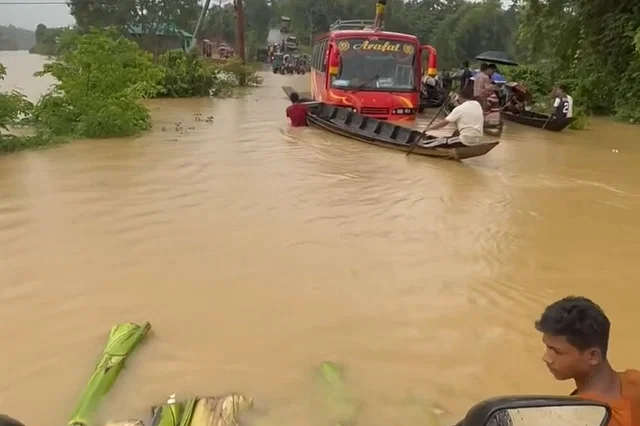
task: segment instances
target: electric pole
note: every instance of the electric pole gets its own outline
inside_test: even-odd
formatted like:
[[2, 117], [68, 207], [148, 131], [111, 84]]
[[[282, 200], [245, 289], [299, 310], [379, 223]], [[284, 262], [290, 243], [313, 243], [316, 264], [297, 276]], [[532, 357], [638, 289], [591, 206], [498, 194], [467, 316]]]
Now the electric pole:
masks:
[[234, 6], [236, 14], [236, 51], [243, 64], [247, 63], [246, 62], [245, 47], [245, 39], [243, 0], [234, 0]]

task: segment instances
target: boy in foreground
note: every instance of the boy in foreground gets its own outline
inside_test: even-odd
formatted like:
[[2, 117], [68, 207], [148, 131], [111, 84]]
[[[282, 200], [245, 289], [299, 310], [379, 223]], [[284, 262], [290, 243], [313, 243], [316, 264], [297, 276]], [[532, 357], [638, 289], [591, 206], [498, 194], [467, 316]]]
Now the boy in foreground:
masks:
[[536, 329], [543, 334], [542, 340], [547, 349], [542, 359], [557, 380], [575, 380], [576, 389], [570, 394], [579, 397], [598, 401], [608, 404], [612, 410], [612, 416], [608, 426], [640, 426], [640, 370], [627, 370], [619, 373], [613, 369], [607, 358], [608, 343], [610, 330], [610, 322], [602, 309], [588, 298], [570, 296], [562, 299], [548, 306], [535, 324]]

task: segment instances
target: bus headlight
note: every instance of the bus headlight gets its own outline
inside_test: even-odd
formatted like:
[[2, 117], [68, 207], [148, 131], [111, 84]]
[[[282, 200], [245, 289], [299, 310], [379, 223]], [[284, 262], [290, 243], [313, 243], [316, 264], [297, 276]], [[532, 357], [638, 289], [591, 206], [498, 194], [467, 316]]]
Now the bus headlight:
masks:
[[411, 115], [416, 113], [416, 109], [410, 108], [395, 108], [397, 109], [393, 109], [392, 113], [398, 115]]

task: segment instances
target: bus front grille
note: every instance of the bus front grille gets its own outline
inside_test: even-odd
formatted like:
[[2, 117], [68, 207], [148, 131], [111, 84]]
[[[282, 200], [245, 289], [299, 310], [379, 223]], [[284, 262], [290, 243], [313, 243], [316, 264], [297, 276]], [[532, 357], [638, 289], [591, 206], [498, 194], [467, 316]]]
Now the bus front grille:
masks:
[[388, 108], [372, 107], [361, 107], [360, 112], [361, 114], [378, 115], [389, 115], [390, 111], [390, 109]]

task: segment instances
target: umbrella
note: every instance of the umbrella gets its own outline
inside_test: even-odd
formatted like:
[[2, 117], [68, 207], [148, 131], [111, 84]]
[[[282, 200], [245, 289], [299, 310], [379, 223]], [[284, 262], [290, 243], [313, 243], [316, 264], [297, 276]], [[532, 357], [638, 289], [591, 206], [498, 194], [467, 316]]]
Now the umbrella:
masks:
[[[491, 78], [492, 82], [496, 84], [504, 84], [508, 81], [506, 79], [503, 75], [496, 73], [494, 73]], [[472, 75], [471, 80], [474, 80], [477, 73], [476, 71], [473, 76]]]
[[[491, 81], [492, 81], [497, 84], [504, 84], [508, 81], [507, 80], [502, 74], [499, 74], [495, 71], [491, 77]], [[457, 72], [450, 77], [452, 78], [458, 78], [462, 77], [462, 74], [463, 70], [458, 70], [460, 71], [455, 71]], [[470, 72], [474, 75], [471, 76], [471, 80], [475, 80], [476, 75], [481, 71], [479, 70], [474, 70]]]
[[[497, 84], [504, 84], [508, 81], [506, 79], [503, 75], [496, 73], [495, 72], [492, 76], [492, 81]], [[450, 77], [455, 78], [453, 79], [459, 78], [462, 76], [463, 70], [459, 70]], [[473, 74], [471, 78], [473, 80], [475, 79], [475, 75], [480, 71], [478, 70], [473, 70], [472, 73]]]
[[507, 53], [500, 51], [489, 51], [481, 53], [474, 59], [486, 62], [504, 65], [518, 66], [518, 63], [508, 57]]

